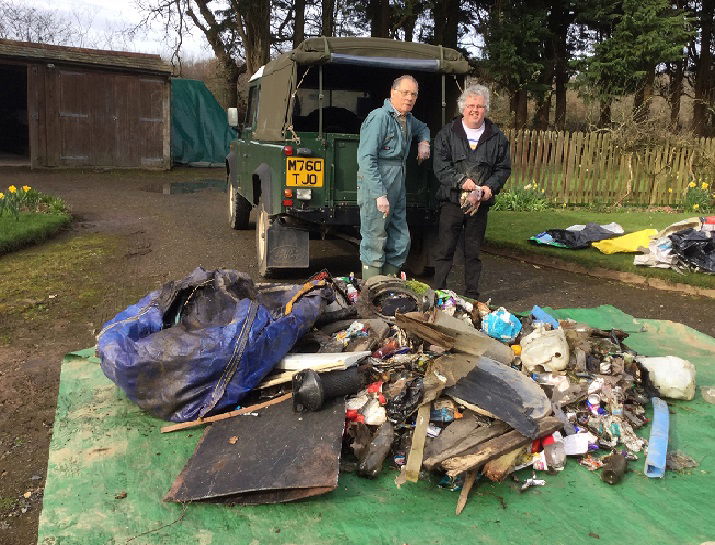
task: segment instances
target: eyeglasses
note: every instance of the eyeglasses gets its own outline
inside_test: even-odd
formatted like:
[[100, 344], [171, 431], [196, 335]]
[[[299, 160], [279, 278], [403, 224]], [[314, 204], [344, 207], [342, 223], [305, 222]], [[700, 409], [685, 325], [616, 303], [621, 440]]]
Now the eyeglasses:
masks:
[[404, 97], [411, 96], [409, 97], [417, 98], [419, 93], [408, 90], [397, 89], [398, 92]]
[[470, 105], [465, 107], [466, 110], [481, 110], [486, 109], [486, 105]]

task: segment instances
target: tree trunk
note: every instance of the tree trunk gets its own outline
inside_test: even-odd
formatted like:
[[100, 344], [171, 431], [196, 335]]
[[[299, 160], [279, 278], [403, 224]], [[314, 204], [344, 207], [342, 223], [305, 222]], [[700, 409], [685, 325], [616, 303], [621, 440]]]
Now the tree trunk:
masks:
[[642, 122], [648, 119], [650, 111], [650, 104], [652, 100], [655, 77], [655, 68], [652, 67], [647, 70], [645, 75], [634, 96], [633, 113], [633, 119], [637, 122]]
[[433, 4], [434, 26], [434, 43], [447, 47], [456, 48], [458, 43], [458, 33], [459, 5], [457, 0], [435, 0]]
[[294, 23], [293, 48], [296, 48], [300, 43], [304, 41], [305, 33], [305, 0], [295, 0], [294, 5], [295, 14]]
[[693, 117], [693, 129], [699, 136], [705, 136], [709, 133], [708, 120], [708, 113], [712, 98], [713, 84], [712, 79], [713, 69], [712, 65], [713, 61], [711, 50], [713, 38], [713, 28], [714, 0], [702, 0], [702, 6], [700, 16], [701, 37], [700, 42], [700, 56], [696, 63], [696, 68], [694, 88]]
[[599, 115], [598, 128], [606, 128], [610, 127], [612, 123], [611, 112], [611, 97], [607, 97], [600, 99], [599, 104]]
[[522, 87], [515, 91], [511, 98], [512, 111], [514, 112], [514, 129], [522, 129], [526, 126], [527, 120], [527, 101], [528, 97], [526, 88]]
[[669, 79], [670, 77], [669, 88], [670, 116], [670, 123], [671, 129], [676, 130], [679, 128], [679, 117], [680, 113], [681, 99], [683, 92], [684, 70], [684, 59], [673, 64], [669, 72]]
[[333, 35], [334, 25], [334, 16], [335, 0], [321, 0], [321, 35], [329, 37]]
[[567, 4], [562, 1], [555, 1], [553, 7], [553, 19], [552, 32], [554, 36], [554, 69], [555, 91], [555, 108], [554, 125], [557, 130], [564, 130], [566, 122], [567, 93], [568, 75], [568, 64], [570, 55], [568, 44], [568, 31], [572, 18]]
[[416, 4], [416, 0], [407, 0], [405, 4], [405, 11], [402, 16], [401, 25], [405, 35], [405, 42], [412, 42], [414, 38], [414, 31], [416, 26], [417, 14], [418, 9]]
[[389, 0], [370, 0], [368, 8], [368, 17], [370, 18], [371, 32], [371, 37], [381, 37], [385, 38], [389, 37], [390, 24], [389, 17]]
[[536, 107], [533, 122], [533, 128], [539, 130], [547, 130], [549, 126], [551, 106], [551, 100], [552, 94], [551, 90], [548, 90], [536, 98]]
[[270, 4], [269, 0], [252, 0], [246, 4], [248, 9], [243, 15], [246, 31], [246, 39], [244, 45], [246, 52], [246, 62], [248, 71], [252, 74], [256, 72], [259, 68], [267, 63], [269, 59], [270, 35]]

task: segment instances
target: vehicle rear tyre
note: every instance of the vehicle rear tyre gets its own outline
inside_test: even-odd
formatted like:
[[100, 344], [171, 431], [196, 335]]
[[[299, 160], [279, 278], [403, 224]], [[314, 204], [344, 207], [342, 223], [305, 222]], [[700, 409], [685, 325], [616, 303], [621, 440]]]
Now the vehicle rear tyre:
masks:
[[265, 278], [269, 278], [273, 275], [273, 270], [267, 266], [267, 260], [268, 244], [267, 233], [270, 226], [271, 219], [265, 210], [262, 202], [259, 202], [256, 221], [256, 246], [258, 270], [259, 274]]
[[235, 187], [229, 181], [228, 186], [229, 218], [229, 224], [232, 229], [241, 230], [246, 230], [249, 226], [249, 218], [252, 207], [250, 202], [237, 192]]

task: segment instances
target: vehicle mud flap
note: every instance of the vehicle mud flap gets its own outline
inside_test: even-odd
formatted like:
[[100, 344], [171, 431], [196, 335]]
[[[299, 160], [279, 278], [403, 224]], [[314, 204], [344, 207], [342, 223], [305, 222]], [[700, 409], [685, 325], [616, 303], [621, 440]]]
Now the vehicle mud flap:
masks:
[[278, 268], [309, 268], [309, 231], [286, 226], [278, 219], [273, 221], [266, 231], [266, 266], [271, 269]]

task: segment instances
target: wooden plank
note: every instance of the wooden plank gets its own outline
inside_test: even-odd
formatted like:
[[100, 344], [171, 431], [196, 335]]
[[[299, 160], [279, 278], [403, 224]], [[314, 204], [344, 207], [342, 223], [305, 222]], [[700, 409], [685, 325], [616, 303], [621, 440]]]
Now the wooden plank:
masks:
[[571, 179], [573, 176], [573, 172], [575, 161], [575, 157], [577, 145], [578, 133], [571, 133], [568, 140], [564, 143], [565, 157], [565, 167], [563, 185], [563, 202], [568, 204], [570, 200], [571, 184]]
[[230, 418], [265, 408], [287, 400], [292, 397], [292, 392], [270, 400], [237, 410], [213, 416], [202, 418], [189, 422], [180, 423], [162, 427], [160, 433], [165, 433], [197, 427], [206, 424]]
[[443, 348], [450, 349], [454, 346], [455, 338], [448, 334], [437, 331], [429, 324], [423, 322], [408, 315], [396, 313], [395, 318], [396, 325], [410, 333], [431, 344], [443, 347]]
[[410, 451], [407, 459], [405, 476], [407, 481], [412, 482], [418, 482], [419, 475], [423, 460], [423, 455], [426, 433], [429, 422], [430, 415], [431, 403], [429, 402], [420, 406], [417, 413], [415, 428], [412, 437], [412, 442]]
[[486, 463], [482, 471], [483, 475], [493, 482], [501, 482], [509, 474], [513, 472], [517, 459], [521, 456], [524, 451], [524, 447], [520, 447], [509, 452], [497, 458]]
[[445, 460], [462, 455], [494, 438], [506, 433], [511, 429], [508, 425], [498, 420], [488, 426], [480, 427], [465, 436], [463, 440], [446, 449], [427, 458], [423, 463], [427, 468], [432, 469]]
[[456, 515], [460, 515], [465, 506], [470, 492], [476, 480], [477, 474], [477, 470], [474, 470], [467, 472], [463, 486], [459, 496], [455, 511]]
[[[512, 431], [488, 441], [481, 446], [478, 451], [472, 454], [447, 459], [442, 462], [442, 466], [447, 470], [447, 475], [453, 477], [467, 471], [478, 467], [493, 459], [497, 458], [510, 451], [530, 444], [532, 440], [513, 429]], [[556, 417], [546, 417], [539, 422], [538, 437], [542, 437], [562, 428], [563, 424]]]
[[563, 176], [566, 171], [563, 154], [564, 154], [564, 142], [567, 133], [563, 131], [559, 131], [556, 136], [556, 145], [551, 163], [553, 170], [553, 184], [551, 187], [551, 192], [555, 199], [561, 192], [561, 188], [563, 185]]

